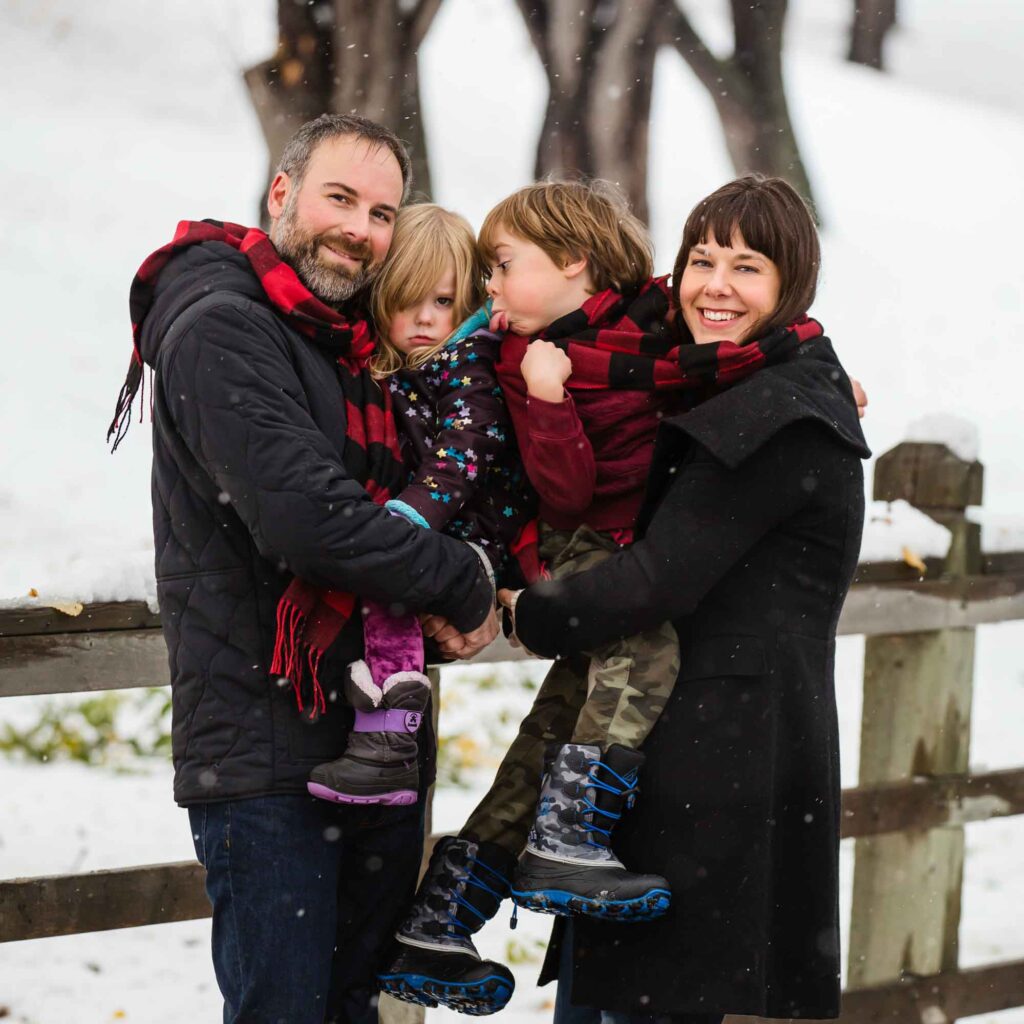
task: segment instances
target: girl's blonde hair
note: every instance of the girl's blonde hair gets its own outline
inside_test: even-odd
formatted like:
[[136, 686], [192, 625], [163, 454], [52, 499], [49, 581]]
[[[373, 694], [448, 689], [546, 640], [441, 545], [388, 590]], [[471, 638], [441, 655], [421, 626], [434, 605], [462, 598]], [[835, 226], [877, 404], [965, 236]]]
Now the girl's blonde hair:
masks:
[[424, 203], [404, 207], [398, 211], [392, 242], [386, 262], [374, 286], [371, 300], [373, 317], [379, 337], [379, 345], [370, 362], [371, 373], [379, 379], [406, 367], [417, 368], [433, 357], [448, 339], [426, 349], [419, 349], [407, 356], [395, 349], [387, 336], [395, 314], [422, 301], [449, 269], [454, 271], [453, 324], [459, 325], [481, 305], [484, 297], [482, 265], [478, 256], [475, 237], [470, 224], [462, 216], [434, 204]]

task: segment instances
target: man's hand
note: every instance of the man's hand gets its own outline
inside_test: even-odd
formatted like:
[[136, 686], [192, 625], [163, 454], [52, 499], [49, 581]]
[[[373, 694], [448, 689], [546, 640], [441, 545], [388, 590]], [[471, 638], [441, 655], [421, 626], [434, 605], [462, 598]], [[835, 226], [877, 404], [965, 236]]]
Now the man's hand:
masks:
[[563, 384], [572, 373], [572, 365], [569, 358], [562, 349], [550, 342], [542, 340], [535, 340], [529, 344], [521, 365], [521, 370], [529, 395], [546, 401], [561, 402], [564, 396]]
[[499, 626], [495, 609], [491, 608], [485, 621], [470, 633], [464, 634], [441, 616], [429, 615], [421, 617], [421, 625], [425, 636], [433, 638], [439, 648], [445, 655], [462, 660], [469, 659], [487, 647], [497, 636]]
[[858, 415], [860, 418], [864, 418], [868, 402], [868, 397], [863, 387], [859, 381], [853, 378], [849, 378], [857, 407]]

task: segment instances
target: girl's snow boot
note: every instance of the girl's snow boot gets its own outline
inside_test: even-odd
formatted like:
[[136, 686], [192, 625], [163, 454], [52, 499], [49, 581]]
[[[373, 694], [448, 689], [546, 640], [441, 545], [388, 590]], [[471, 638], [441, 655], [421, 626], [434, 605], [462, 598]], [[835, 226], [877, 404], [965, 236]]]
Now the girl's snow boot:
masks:
[[632, 873], [613, 855], [610, 844], [614, 826], [635, 800], [638, 774], [645, 755], [617, 744], [611, 745], [602, 760], [599, 746], [569, 743], [558, 749], [544, 780], [536, 821], [512, 881], [512, 896], [517, 905], [532, 910], [566, 916], [582, 915], [620, 921], [650, 920], [667, 912], [671, 896], [667, 880], [657, 875]]
[[376, 685], [366, 662], [359, 661], [350, 665], [345, 685], [346, 698], [355, 710], [355, 722], [349, 734], [346, 750], [338, 760], [317, 766], [312, 770], [307, 788], [314, 797], [342, 803], [400, 805], [414, 804], [418, 799], [419, 789], [418, 748], [416, 734], [427, 708], [431, 691], [429, 679], [422, 673], [415, 671], [396, 672]]

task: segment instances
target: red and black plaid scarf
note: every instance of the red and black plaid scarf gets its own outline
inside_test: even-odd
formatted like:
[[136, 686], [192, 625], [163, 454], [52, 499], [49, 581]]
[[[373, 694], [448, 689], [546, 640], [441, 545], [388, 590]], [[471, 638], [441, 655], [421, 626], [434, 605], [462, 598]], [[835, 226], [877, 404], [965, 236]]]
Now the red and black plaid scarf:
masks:
[[787, 360], [801, 343], [823, 334], [821, 324], [806, 316], [742, 345], [729, 341], [704, 344], [682, 343], [669, 327], [670, 293], [666, 277], [649, 279], [634, 293], [623, 296], [610, 288], [591, 297], [581, 308], [558, 320], [539, 336], [562, 348], [571, 359], [573, 371], [565, 386], [570, 390], [607, 389], [662, 390], [730, 386], [763, 367]]
[[[362, 484], [375, 502], [381, 505], [402, 487], [405, 478], [389, 394], [372, 379], [367, 364], [374, 347], [374, 338], [366, 319], [351, 319], [317, 299], [280, 255], [264, 231], [235, 224], [207, 221], [180, 221], [172, 241], [157, 250], [144, 261], [132, 283], [129, 300], [134, 345], [131, 362], [107, 436], [115, 450], [129, 427], [132, 403], [143, 382], [143, 365], [140, 347], [141, 326], [152, 305], [157, 279], [169, 260], [188, 246], [210, 242], [222, 242], [246, 255], [271, 307], [292, 327], [335, 357], [346, 408], [346, 439], [342, 455], [347, 473]], [[326, 708], [317, 672], [324, 653], [337, 637], [354, 610], [354, 595], [322, 590], [295, 577], [288, 586], [277, 607], [277, 633], [270, 673], [290, 679], [301, 711], [302, 686], [307, 667], [312, 683], [312, 716]]]

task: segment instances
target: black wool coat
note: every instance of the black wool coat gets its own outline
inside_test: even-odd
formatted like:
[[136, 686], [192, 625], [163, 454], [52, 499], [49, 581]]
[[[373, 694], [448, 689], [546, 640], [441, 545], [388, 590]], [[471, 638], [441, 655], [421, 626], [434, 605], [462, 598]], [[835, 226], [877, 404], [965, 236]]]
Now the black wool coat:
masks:
[[563, 656], [650, 628], [668, 617], [680, 638], [681, 668], [674, 691], [647, 743], [638, 804], [618, 828], [612, 844], [628, 868], [665, 875], [674, 895], [669, 913], [654, 923], [620, 925], [582, 920], [575, 925], [573, 1002], [608, 1010], [654, 1013], [725, 1013], [783, 1017], [833, 1018], [839, 1011], [838, 849], [840, 826], [840, 775], [834, 680], [836, 623], [858, 559], [864, 511], [862, 459], [868, 455], [849, 385], [827, 338], [806, 343], [790, 361], [766, 369], [661, 426], [637, 543], [588, 573], [527, 589], [517, 603], [517, 632], [525, 645], [542, 656]]
[[480, 625], [493, 601], [491, 586], [474, 551], [464, 543], [412, 525], [375, 505], [344, 465], [346, 406], [335, 358], [293, 329], [270, 307], [246, 257], [226, 244], [210, 242], [185, 249], [163, 268], [141, 335], [142, 356], [155, 370], [152, 491], [158, 599], [169, 656], [172, 690], [172, 746], [175, 798], [180, 804], [304, 791], [311, 767], [341, 755], [352, 714], [338, 695], [345, 665], [363, 653], [359, 617], [350, 622], [326, 655], [320, 670], [329, 710], [314, 723], [298, 710], [290, 686], [278, 687], [270, 676], [278, 601], [294, 574], [315, 585], [444, 615], [464, 631]]

